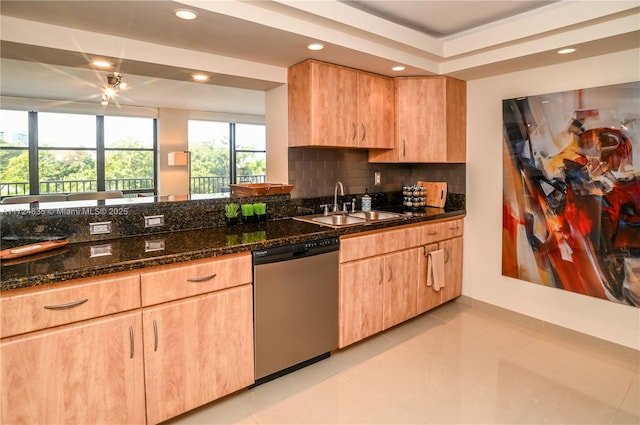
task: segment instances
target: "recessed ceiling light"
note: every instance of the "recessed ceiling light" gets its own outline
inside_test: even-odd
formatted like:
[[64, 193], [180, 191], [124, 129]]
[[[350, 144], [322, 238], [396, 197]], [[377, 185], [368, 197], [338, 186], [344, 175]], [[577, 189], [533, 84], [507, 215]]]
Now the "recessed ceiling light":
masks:
[[101, 68], [108, 68], [112, 67], [112, 64], [106, 61], [102, 60], [95, 60], [91, 62], [95, 66]]
[[196, 74], [192, 76], [193, 79], [197, 81], [207, 81], [209, 78], [209, 76], [202, 74]]
[[192, 20], [197, 19], [198, 15], [195, 11], [188, 9], [176, 9], [175, 11], [174, 9], [174, 14], [179, 18], [185, 20]]
[[561, 54], [568, 54], [573, 53], [577, 50], [574, 48], [565, 48], [560, 50], [556, 53]]
[[392, 70], [397, 72], [402, 71], [404, 71], [406, 69], [405, 66], [401, 66], [399, 65], [400, 66], [395, 66], [391, 68]]
[[324, 45], [320, 43], [311, 43], [306, 47], [310, 50], [319, 51], [317, 50], [322, 50], [324, 47]]

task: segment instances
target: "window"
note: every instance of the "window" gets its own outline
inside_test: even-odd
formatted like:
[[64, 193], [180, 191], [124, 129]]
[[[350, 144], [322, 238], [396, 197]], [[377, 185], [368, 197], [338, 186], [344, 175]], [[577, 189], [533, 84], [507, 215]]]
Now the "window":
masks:
[[29, 134], [28, 113], [24, 111], [10, 111], [0, 110], [0, 195], [20, 195], [29, 194]]
[[156, 194], [155, 156], [156, 146], [155, 120], [148, 118], [110, 117], [88, 115], [0, 110], [0, 196], [31, 194], [64, 193], [110, 190], [121, 190], [128, 194], [142, 193]]
[[216, 193], [229, 191], [229, 184], [240, 183], [255, 183], [264, 182], [266, 177], [266, 134], [264, 125], [190, 120], [188, 124], [188, 142], [191, 155], [191, 193], [196, 194]]

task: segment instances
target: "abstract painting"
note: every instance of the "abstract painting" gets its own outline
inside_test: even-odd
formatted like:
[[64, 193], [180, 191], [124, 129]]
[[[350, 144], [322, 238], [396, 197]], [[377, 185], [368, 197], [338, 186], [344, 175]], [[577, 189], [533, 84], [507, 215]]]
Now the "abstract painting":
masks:
[[502, 273], [506, 276], [636, 307], [640, 306], [640, 150], [640, 81], [622, 84], [503, 100], [503, 218]]

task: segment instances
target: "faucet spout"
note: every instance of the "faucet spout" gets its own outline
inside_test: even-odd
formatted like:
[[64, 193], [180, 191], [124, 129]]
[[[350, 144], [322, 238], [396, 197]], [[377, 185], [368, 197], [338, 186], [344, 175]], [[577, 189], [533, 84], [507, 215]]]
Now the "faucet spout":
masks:
[[339, 211], [338, 198], [338, 187], [340, 190], [340, 196], [344, 196], [344, 189], [343, 184], [339, 181], [337, 181], [337, 182], [334, 189], [334, 204], [333, 209], [334, 213]]

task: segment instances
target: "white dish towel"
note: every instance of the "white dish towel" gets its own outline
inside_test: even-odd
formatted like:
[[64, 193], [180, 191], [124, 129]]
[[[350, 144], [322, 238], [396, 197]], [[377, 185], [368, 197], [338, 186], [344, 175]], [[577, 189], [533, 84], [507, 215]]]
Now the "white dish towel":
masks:
[[445, 284], [445, 274], [444, 270], [445, 258], [444, 250], [437, 250], [435, 251], [429, 252], [428, 256], [427, 273], [427, 285], [432, 286], [435, 291], [439, 291]]

